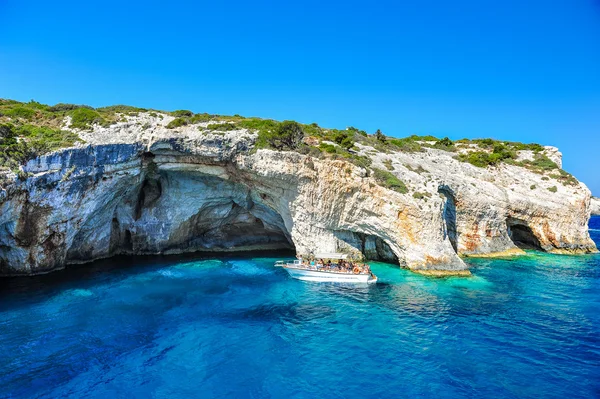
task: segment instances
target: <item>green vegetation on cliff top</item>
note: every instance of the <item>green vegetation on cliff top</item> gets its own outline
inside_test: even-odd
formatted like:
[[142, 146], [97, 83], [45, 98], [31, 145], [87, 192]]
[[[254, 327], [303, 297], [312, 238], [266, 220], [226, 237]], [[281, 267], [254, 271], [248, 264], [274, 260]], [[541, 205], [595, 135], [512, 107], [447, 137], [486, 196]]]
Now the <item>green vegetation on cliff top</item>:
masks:
[[[70, 116], [72, 129], [91, 130], [95, 124], [106, 126], [125, 120], [123, 116], [137, 116], [141, 111], [162, 118], [162, 114], [170, 114], [176, 118], [165, 126], [170, 129], [206, 122], [212, 122], [206, 127], [198, 127], [204, 131], [221, 132], [244, 129], [255, 131], [258, 135], [256, 148], [267, 148], [296, 151], [314, 156], [345, 160], [368, 169], [372, 163], [371, 158], [357, 154], [357, 144], [372, 147], [377, 151], [386, 153], [401, 152], [422, 152], [429, 148], [455, 153], [454, 157], [460, 161], [484, 168], [504, 163], [520, 166], [541, 174], [553, 172], [550, 176], [565, 184], [576, 184], [577, 180], [562, 170], [544, 154], [542, 145], [482, 139], [452, 141], [448, 137], [440, 139], [433, 136], [411, 136], [404, 138], [389, 137], [379, 130], [371, 135], [353, 126], [343, 130], [322, 128], [317, 123], [303, 124], [292, 121], [279, 122], [268, 119], [216, 115], [182, 110], [163, 112], [123, 105], [95, 108], [85, 105], [65, 104], [61, 103], [51, 106], [32, 101], [26, 103], [0, 99], [0, 167], [15, 169], [28, 160], [43, 153], [72, 145], [80, 140], [76, 134], [62, 129], [65, 119]], [[393, 181], [391, 172], [373, 169], [374, 177], [383, 184], [400, 192], [405, 190], [404, 183]], [[532, 151], [533, 159], [518, 161], [517, 151]]]

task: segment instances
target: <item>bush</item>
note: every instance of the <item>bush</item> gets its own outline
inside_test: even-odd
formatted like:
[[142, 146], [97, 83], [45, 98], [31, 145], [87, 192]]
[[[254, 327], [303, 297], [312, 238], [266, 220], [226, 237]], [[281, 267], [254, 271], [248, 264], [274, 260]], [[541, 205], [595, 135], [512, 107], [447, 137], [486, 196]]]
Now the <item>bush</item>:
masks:
[[448, 151], [450, 151], [454, 150], [454, 143], [447, 137], [437, 141], [434, 145], [434, 147], [440, 149]]
[[553, 193], [556, 193], [557, 191], [557, 187], [555, 186], [548, 188], [548, 192], [549, 191]]
[[67, 147], [73, 146], [77, 142], [81, 141], [77, 134], [67, 131], [58, 130], [47, 127], [28, 125], [24, 125], [13, 129], [16, 135], [27, 139], [29, 146], [36, 155], [40, 155], [44, 153]]
[[216, 116], [205, 113], [194, 114], [189, 120], [190, 123], [193, 124], [204, 122], [207, 122], [213, 120]]
[[97, 111], [115, 113], [132, 114], [136, 114], [140, 112], [146, 112], [147, 110], [148, 109], [131, 106], [125, 105], [112, 105], [114, 106], [109, 106], [98, 108]]
[[355, 165], [362, 168], [367, 169], [371, 166], [372, 162], [372, 159], [366, 156], [362, 156], [351, 154], [347, 154], [346, 159]]
[[389, 159], [387, 159], [383, 161], [384, 166], [390, 171], [392, 171], [394, 170], [394, 166], [392, 165], [392, 161]]
[[48, 108], [48, 111], [52, 112], [56, 112], [71, 111], [80, 108], [84, 108], [93, 110], [94, 109], [90, 106], [84, 105], [79, 105], [63, 103], [59, 103]]
[[33, 149], [29, 147], [25, 141], [17, 139], [17, 135], [12, 125], [8, 124], [6, 125], [0, 125], [0, 166], [11, 169], [15, 169], [29, 160], [35, 157]]
[[375, 131], [375, 137], [377, 140], [378, 141], [382, 143], [386, 143], [387, 141], [387, 140], [386, 136], [382, 133], [380, 129], [377, 129], [376, 133]]
[[176, 117], [191, 117], [195, 114], [191, 111], [187, 110], [175, 110], [177, 111], [173, 111], [171, 114]]
[[35, 110], [25, 107], [21, 106], [17, 106], [10, 109], [5, 110], [4, 113], [6, 115], [15, 118], [22, 118], [28, 120], [30, 120], [35, 116], [36, 112]]
[[358, 134], [361, 136], [366, 137], [368, 137], [368, 134], [363, 130], [358, 129], [354, 127], [351, 126], [347, 128], [347, 130], [353, 133]]
[[296, 150], [300, 145], [304, 137], [304, 133], [300, 124], [294, 121], [284, 121], [277, 125], [274, 130], [263, 133], [266, 140], [270, 147], [279, 150]]
[[484, 168], [488, 166], [492, 166], [497, 164], [502, 161], [509, 160], [514, 160], [516, 157], [516, 153], [501, 143], [496, 143], [491, 154], [485, 151], [477, 151], [460, 154], [458, 159], [461, 161], [470, 163], [475, 166]]
[[91, 129], [94, 124], [101, 124], [105, 122], [101, 115], [96, 111], [92, 109], [86, 108], [77, 108], [70, 113], [71, 117], [71, 128], [86, 129]]
[[343, 148], [347, 150], [351, 149], [354, 145], [354, 141], [352, 140], [351, 133], [344, 131], [338, 131], [334, 134], [333, 139], [333, 141], [340, 145]]
[[413, 195], [413, 198], [418, 199], [430, 198], [432, 194], [428, 193], [415, 192]]
[[328, 153], [332, 153], [332, 154], [337, 152], [336, 147], [335, 145], [322, 142], [319, 144], [319, 148], [324, 151]]
[[378, 184], [384, 187], [398, 192], [405, 195], [408, 191], [408, 189], [404, 183], [404, 182], [399, 179], [391, 173], [380, 169], [375, 168], [373, 169], [374, 177]]
[[475, 166], [484, 168], [491, 165], [491, 161], [487, 152], [479, 151], [472, 152], [466, 153], [459, 155], [459, 160], [463, 162], [467, 162]]
[[405, 138], [401, 139], [393, 139], [389, 140], [389, 144], [391, 144], [396, 150], [404, 152], [419, 152], [423, 151], [422, 145], [416, 141], [411, 138]]
[[171, 129], [187, 125], [188, 123], [187, 119], [183, 118], [177, 118], [175, 119], [174, 119], [166, 125], [166, 128]]
[[477, 144], [481, 147], [489, 147], [493, 146], [496, 141], [492, 139], [488, 138], [486, 139], [476, 139], [472, 141]]
[[218, 131], [227, 131], [240, 130], [240, 127], [233, 123], [222, 123], [220, 124], [211, 124], [207, 126], [208, 131], [209, 130]]
[[556, 163], [551, 160], [546, 156], [542, 154], [536, 154], [535, 159], [532, 161], [526, 161], [526, 163], [538, 169], [540, 169], [544, 171], [548, 171], [558, 169], [558, 167]]

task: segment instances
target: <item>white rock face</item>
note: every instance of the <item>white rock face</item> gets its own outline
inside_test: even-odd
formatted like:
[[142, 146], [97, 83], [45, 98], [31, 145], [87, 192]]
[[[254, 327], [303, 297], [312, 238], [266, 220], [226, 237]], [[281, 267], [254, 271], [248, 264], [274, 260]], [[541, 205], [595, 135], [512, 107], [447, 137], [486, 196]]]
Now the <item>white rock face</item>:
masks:
[[347, 251], [364, 254], [371, 259], [385, 259], [423, 273], [466, 273], [461, 256], [519, 253], [526, 245], [552, 252], [583, 253], [596, 251], [587, 231], [591, 194], [583, 184], [568, 187], [519, 167], [506, 165], [483, 169], [455, 160], [452, 153], [431, 149], [418, 153], [374, 153], [372, 148], [361, 147], [361, 154], [372, 154], [373, 166], [385, 170], [391, 164], [392, 172], [406, 183], [410, 191], [405, 195], [379, 186], [366, 170], [340, 160], [319, 159], [296, 153], [252, 149], [257, 135], [244, 130], [210, 134], [197, 125], [168, 130], [164, 127], [171, 116], [155, 117], [144, 114], [108, 128], [97, 127], [91, 132], [79, 132], [89, 145], [50, 154], [29, 162], [24, 170], [32, 175], [25, 181], [10, 185], [0, 200], [0, 272], [4, 274], [35, 274], [118, 254], [144, 254], [293, 248], [299, 253]]
[[594, 215], [600, 216], [600, 198], [594, 197], [592, 197], [591, 204], [591, 214]]

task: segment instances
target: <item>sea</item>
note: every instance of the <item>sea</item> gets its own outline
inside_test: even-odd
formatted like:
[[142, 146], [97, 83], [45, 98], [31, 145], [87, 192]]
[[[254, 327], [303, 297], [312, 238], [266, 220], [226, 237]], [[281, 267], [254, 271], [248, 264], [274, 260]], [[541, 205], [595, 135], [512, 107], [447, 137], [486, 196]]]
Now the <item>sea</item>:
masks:
[[[181, 257], [116, 258], [36, 277], [0, 279], [0, 398], [468, 398], [600, 398], [600, 255], [561, 256], [529, 251], [528, 256], [500, 259], [468, 259], [473, 277], [427, 278], [390, 264], [371, 262], [380, 283], [362, 287], [328, 283], [309, 283], [291, 279], [283, 269], [274, 267], [274, 262], [291, 254], [254, 254], [209, 258], [197, 255]], [[600, 245], [600, 218], [592, 218], [589, 229], [593, 239]]]

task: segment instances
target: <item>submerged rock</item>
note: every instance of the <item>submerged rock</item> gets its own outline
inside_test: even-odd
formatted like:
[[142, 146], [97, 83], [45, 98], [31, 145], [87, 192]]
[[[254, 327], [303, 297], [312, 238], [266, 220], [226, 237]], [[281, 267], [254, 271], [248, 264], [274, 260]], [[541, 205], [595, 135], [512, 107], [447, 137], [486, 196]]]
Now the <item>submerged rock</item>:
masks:
[[[154, 119], [146, 119], [145, 125], [126, 123], [79, 133], [90, 145], [41, 156], [22, 168], [30, 177], [8, 186], [0, 200], [0, 274], [35, 274], [63, 268], [66, 264], [86, 262], [119, 254], [164, 254], [197, 251], [220, 251], [294, 248], [299, 254], [339, 251], [361, 253], [369, 258], [396, 262], [404, 267], [430, 275], [468, 274], [467, 266], [459, 256], [513, 255], [529, 247], [555, 253], [585, 253], [597, 250], [588, 233], [591, 193], [583, 184], [558, 185], [522, 167], [505, 164], [484, 169], [456, 160], [451, 152], [430, 148], [418, 153], [382, 153], [361, 145], [358, 153], [370, 157], [375, 167], [390, 169], [407, 184], [407, 194], [381, 187], [368, 171], [343, 160], [323, 159], [292, 152], [253, 149], [257, 135], [244, 129], [210, 134], [190, 125], [176, 130], [166, 129]], [[551, 155], [560, 163], [560, 153], [553, 148]]]

